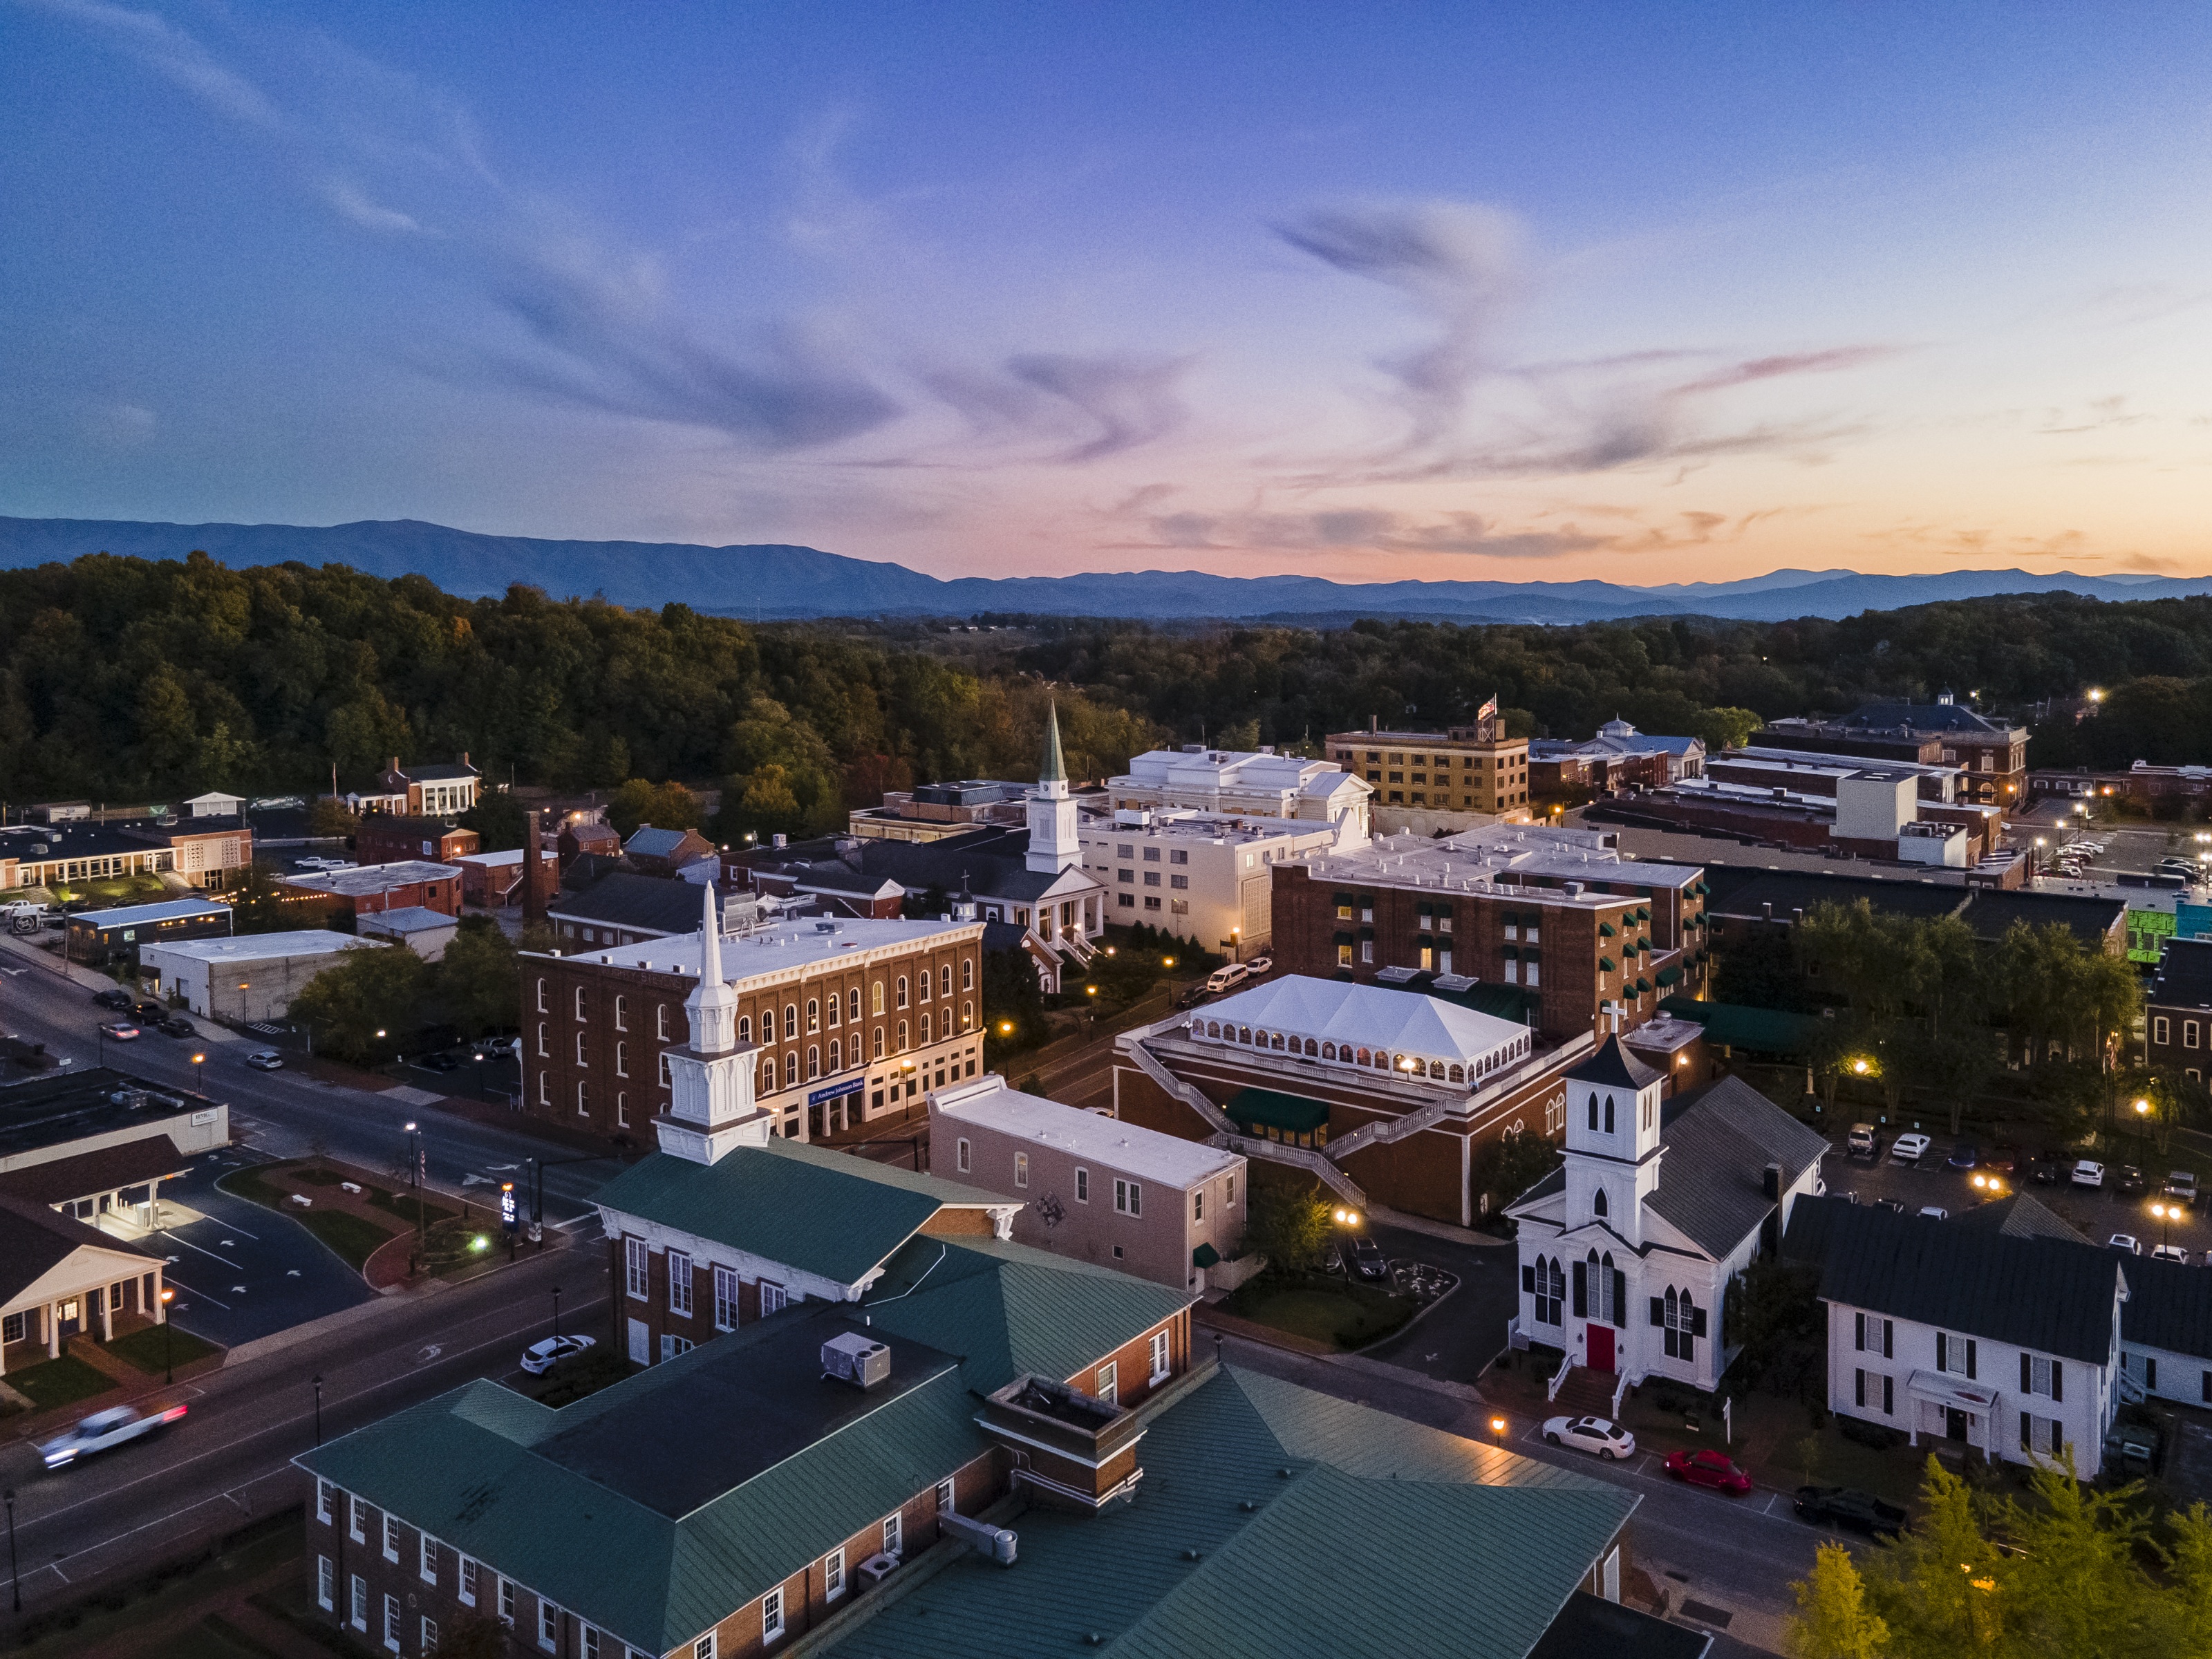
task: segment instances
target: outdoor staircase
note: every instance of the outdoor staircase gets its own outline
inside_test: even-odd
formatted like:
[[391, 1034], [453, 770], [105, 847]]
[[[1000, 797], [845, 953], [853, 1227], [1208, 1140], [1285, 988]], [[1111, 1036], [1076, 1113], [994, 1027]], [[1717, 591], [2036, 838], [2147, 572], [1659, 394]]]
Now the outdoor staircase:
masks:
[[1613, 1417], [1618, 1390], [1626, 1380], [1610, 1372], [1594, 1372], [1580, 1364], [1569, 1364], [1553, 1378], [1547, 1391], [1560, 1415]]
[[1117, 1044], [1119, 1051], [1127, 1054], [1145, 1075], [1170, 1096], [1192, 1109], [1216, 1134], [1234, 1136], [1238, 1133], [1233, 1121], [1200, 1091], [1175, 1077], [1145, 1046], [1140, 1034], [1123, 1048]]

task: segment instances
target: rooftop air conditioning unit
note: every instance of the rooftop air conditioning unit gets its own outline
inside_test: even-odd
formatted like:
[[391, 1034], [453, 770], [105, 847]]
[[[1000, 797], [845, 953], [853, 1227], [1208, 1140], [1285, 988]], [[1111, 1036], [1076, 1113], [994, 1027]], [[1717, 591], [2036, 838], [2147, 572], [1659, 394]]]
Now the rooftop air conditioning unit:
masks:
[[856, 1332], [846, 1332], [824, 1341], [820, 1351], [823, 1376], [846, 1381], [866, 1390], [887, 1380], [890, 1373], [890, 1354], [888, 1346]]

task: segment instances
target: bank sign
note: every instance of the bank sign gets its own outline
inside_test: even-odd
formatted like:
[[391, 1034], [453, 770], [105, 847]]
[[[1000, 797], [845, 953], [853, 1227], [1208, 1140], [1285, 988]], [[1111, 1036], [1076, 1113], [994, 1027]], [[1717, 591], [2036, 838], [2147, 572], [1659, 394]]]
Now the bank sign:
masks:
[[811, 1091], [808, 1095], [806, 1103], [809, 1107], [830, 1100], [860, 1092], [865, 1085], [865, 1078], [854, 1078], [841, 1083]]

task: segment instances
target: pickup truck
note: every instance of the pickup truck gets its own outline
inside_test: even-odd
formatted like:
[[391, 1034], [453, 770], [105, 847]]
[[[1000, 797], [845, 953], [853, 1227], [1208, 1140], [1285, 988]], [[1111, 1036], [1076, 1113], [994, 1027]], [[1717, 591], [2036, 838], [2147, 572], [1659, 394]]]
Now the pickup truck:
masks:
[[89, 1415], [58, 1437], [41, 1443], [37, 1449], [46, 1467], [50, 1470], [67, 1467], [82, 1458], [155, 1433], [186, 1415], [187, 1407], [175, 1403], [143, 1414], [134, 1406], [116, 1407]]
[[1854, 1489], [1830, 1486], [1806, 1486], [1797, 1489], [1793, 1505], [1797, 1516], [1811, 1523], [1844, 1527], [1876, 1537], [1898, 1535], [1907, 1526], [1907, 1512], [1902, 1508]]

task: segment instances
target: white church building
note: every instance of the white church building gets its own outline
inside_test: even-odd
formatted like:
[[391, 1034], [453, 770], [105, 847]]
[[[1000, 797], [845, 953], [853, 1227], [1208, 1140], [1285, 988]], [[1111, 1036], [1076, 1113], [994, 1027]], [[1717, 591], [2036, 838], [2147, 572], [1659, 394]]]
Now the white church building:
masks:
[[1731, 1279], [1759, 1255], [1776, 1249], [1796, 1198], [1823, 1191], [1820, 1167], [1828, 1143], [1741, 1079], [1729, 1077], [1662, 1103], [1664, 1075], [1642, 1063], [1614, 1036], [1568, 1073], [1564, 1164], [1506, 1209], [1516, 1221], [1522, 1292], [1511, 1333], [1515, 1346], [1560, 1349], [1573, 1366], [1618, 1377], [1615, 1395], [1651, 1376], [1711, 1391], [1732, 1356], [1723, 1344], [1723, 1310]]

